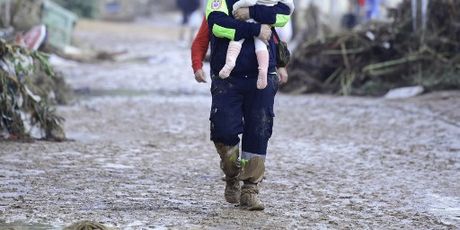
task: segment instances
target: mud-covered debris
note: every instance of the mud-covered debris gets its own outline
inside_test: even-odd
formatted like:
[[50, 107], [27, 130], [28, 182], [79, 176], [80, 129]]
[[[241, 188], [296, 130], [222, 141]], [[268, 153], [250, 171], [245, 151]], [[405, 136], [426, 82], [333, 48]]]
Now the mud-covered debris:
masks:
[[69, 104], [72, 99], [74, 95], [73, 91], [70, 86], [66, 82], [63, 73], [59, 71], [54, 71], [54, 74], [50, 76], [45, 71], [38, 69], [35, 74], [30, 78], [32, 78], [32, 82], [36, 87], [41, 88], [43, 93], [39, 96], [47, 97], [50, 104], [55, 105], [65, 105]]
[[111, 228], [109, 228], [100, 223], [92, 221], [82, 221], [71, 225], [63, 229], [66, 230], [111, 230]]
[[307, 40], [294, 52], [292, 61], [289, 67], [290, 73], [290, 82], [282, 88], [285, 92], [304, 93], [317, 92], [349, 95], [384, 95], [389, 89], [417, 85], [421, 85], [428, 91], [444, 89], [460, 89], [460, 21], [460, 1], [444, 0], [438, 0], [430, 2], [428, 16], [429, 20], [426, 30], [419, 29], [415, 31], [412, 25], [412, 17], [410, 1], [405, 1], [397, 8], [393, 24], [381, 23], [371, 23], [356, 30], [319, 40]]
[[[38, 130], [39, 133], [33, 137], [44, 138], [50, 140], [61, 141], [65, 139], [65, 134], [62, 127], [64, 119], [56, 114], [51, 102], [52, 94], [56, 97], [56, 93], [48, 88], [45, 79], [53, 79], [55, 74], [47, 59], [46, 55], [42, 53], [28, 50], [18, 46], [10, 45], [0, 40], [0, 138], [4, 137], [16, 139], [25, 139], [29, 138], [34, 130]], [[41, 73], [42, 77], [35, 78], [37, 73]]]

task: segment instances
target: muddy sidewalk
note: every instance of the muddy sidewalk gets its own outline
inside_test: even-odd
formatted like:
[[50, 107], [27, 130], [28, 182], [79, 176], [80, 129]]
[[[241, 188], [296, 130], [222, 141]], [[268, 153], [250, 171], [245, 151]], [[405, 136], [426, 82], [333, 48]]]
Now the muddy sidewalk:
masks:
[[15, 226], [19, 229], [58, 229], [80, 220], [95, 220], [119, 229], [177, 228], [196, 229], [292, 229], [299, 228], [330, 229], [358, 228], [371, 229], [460, 229], [460, 92], [441, 92], [405, 100], [391, 101], [380, 99], [312, 95], [304, 96], [279, 95], [276, 104], [276, 120], [267, 163], [267, 177], [262, 186], [261, 196], [267, 207], [264, 212], [246, 212], [225, 203], [218, 158], [209, 139], [209, 85], [196, 84], [190, 72], [189, 51], [173, 39], [164, 40], [148, 33], [150, 24], [142, 31], [148, 35], [124, 36], [111, 27], [111, 35], [86, 31], [98, 26], [91, 23], [92, 27], [80, 28], [78, 35], [97, 47], [125, 49], [148, 58], [143, 61], [89, 63], [85, 64], [69, 63], [61, 69], [65, 72], [72, 87], [88, 93], [72, 105], [60, 107], [58, 112], [66, 118], [66, 130], [73, 141], [61, 143], [40, 142], [30, 143], [0, 142], [0, 229]]

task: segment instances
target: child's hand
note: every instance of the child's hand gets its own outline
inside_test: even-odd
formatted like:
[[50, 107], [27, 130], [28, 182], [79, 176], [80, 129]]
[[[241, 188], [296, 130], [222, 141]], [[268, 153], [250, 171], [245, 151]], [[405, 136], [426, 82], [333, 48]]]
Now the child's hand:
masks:
[[277, 71], [279, 76], [279, 80], [280, 84], [284, 84], [288, 82], [288, 78], [289, 78], [287, 70], [285, 67], [281, 67], [283, 68], [278, 68]]
[[240, 8], [238, 9], [234, 11], [233, 10], [233, 15], [235, 19], [243, 21], [249, 20], [250, 19], [250, 15], [249, 8]]
[[195, 80], [199, 83], [205, 83], [207, 82], [206, 79], [207, 78], [206, 75], [202, 69], [201, 69], [196, 72], [195, 73]]

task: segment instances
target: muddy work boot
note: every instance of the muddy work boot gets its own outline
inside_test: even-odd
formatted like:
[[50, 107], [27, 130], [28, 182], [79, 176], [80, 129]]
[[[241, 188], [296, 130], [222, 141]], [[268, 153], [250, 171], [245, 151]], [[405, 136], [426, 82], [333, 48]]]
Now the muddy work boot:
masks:
[[240, 206], [243, 209], [249, 210], [251, 211], [264, 210], [264, 206], [258, 197], [259, 191], [259, 187], [258, 185], [263, 179], [265, 171], [265, 158], [257, 156], [253, 156], [248, 160], [241, 160], [241, 168], [240, 180], [245, 181], [241, 191]]
[[225, 200], [230, 203], [237, 203], [240, 201], [240, 197], [241, 191], [240, 182], [238, 179], [240, 172], [239, 159], [238, 161], [239, 155], [239, 146], [227, 146], [222, 144], [216, 143], [216, 149], [220, 156], [221, 160], [220, 166], [223, 171], [225, 175], [226, 186], [224, 196], [225, 194]]
[[245, 183], [242, 187], [241, 193], [240, 204], [240, 208], [251, 211], [259, 211], [264, 210], [264, 206], [262, 202], [260, 200], [258, 196], [259, 192], [258, 184], [254, 184], [246, 182]]
[[225, 200], [229, 203], [236, 204], [240, 202], [241, 190], [240, 181], [235, 178], [229, 178], [231, 179], [226, 179], [226, 184], [224, 196], [225, 196]]
[[240, 163], [241, 171], [239, 178], [241, 181], [249, 182], [254, 184], [258, 184], [259, 183], [263, 180], [265, 172], [265, 158], [257, 156], [251, 156], [249, 160], [243, 159], [242, 159]]

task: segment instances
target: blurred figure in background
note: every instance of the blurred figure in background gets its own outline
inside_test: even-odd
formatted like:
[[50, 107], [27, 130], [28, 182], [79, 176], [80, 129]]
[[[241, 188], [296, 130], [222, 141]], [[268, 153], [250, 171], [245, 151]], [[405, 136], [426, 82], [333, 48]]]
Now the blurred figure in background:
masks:
[[176, 0], [177, 7], [178, 7], [182, 14], [182, 26], [180, 34], [180, 40], [185, 41], [191, 41], [193, 37], [193, 32], [194, 34], [193, 28], [191, 28], [190, 21], [193, 14], [196, 11], [200, 8], [200, 0]]
[[349, 1], [348, 12], [342, 16], [342, 20], [341, 23], [343, 28], [350, 29], [354, 28], [358, 23], [358, 17], [360, 9], [360, 7], [358, 3], [358, 0], [351, 0]]
[[187, 25], [193, 12], [195, 12], [200, 6], [200, 1], [198, 0], [176, 0], [177, 5], [180, 10], [182, 14], [182, 25]]
[[357, 0], [357, 5], [356, 9], [359, 20], [357, 21], [361, 22], [365, 15], [366, 0]]

